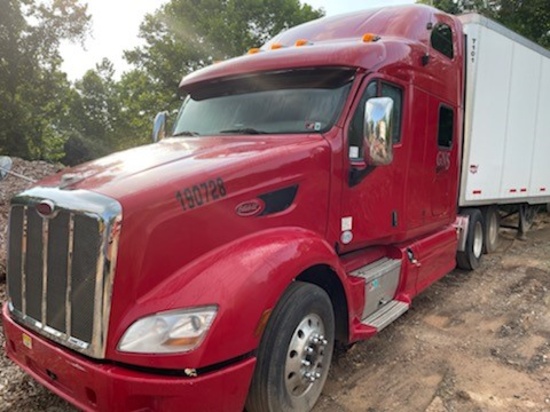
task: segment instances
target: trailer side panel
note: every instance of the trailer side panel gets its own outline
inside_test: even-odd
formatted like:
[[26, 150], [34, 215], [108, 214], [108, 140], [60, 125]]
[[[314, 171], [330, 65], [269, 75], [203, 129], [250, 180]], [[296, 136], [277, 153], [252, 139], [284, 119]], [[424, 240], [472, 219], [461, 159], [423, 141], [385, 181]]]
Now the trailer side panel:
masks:
[[550, 150], [550, 85], [548, 69], [550, 62], [550, 52], [534, 44], [503, 27], [478, 15], [462, 16], [468, 45], [466, 103], [466, 116], [464, 138], [464, 149], [459, 206], [517, 203], [545, 203], [550, 201], [550, 169], [544, 157]]

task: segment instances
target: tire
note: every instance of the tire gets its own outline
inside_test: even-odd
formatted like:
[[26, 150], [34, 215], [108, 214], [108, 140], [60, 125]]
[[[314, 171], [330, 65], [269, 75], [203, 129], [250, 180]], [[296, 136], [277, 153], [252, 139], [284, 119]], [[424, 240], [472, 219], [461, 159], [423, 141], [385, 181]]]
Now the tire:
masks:
[[500, 228], [500, 216], [498, 206], [494, 205], [487, 207], [483, 209], [484, 237], [484, 253], [494, 253], [497, 249], [500, 242], [500, 238], [499, 234]]
[[479, 209], [466, 209], [461, 212], [461, 214], [469, 217], [468, 232], [464, 252], [457, 252], [457, 264], [460, 269], [471, 271], [479, 267], [483, 252], [484, 234], [484, 227], [482, 215]]
[[325, 291], [316, 285], [300, 282], [294, 282], [288, 288], [274, 310], [262, 337], [257, 355], [257, 361], [246, 405], [247, 412], [303, 412], [310, 411], [320, 396], [328, 374], [334, 346], [335, 327], [334, 314], [330, 298]]

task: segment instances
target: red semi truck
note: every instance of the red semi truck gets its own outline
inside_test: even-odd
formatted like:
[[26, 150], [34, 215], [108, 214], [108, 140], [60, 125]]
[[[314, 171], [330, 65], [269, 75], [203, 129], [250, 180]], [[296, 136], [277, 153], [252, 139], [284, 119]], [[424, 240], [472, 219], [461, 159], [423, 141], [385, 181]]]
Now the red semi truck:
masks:
[[[372, 10], [318, 20], [289, 30], [249, 54], [191, 73], [179, 85], [186, 98], [169, 139], [99, 159], [46, 179], [12, 199], [9, 234], [8, 299], [2, 312], [8, 356], [43, 385], [83, 410], [242, 411], [306, 411], [312, 409], [326, 381], [335, 342], [347, 345], [373, 336], [409, 309], [413, 297], [457, 266], [471, 270], [479, 264], [486, 234], [498, 230], [498, 205], [520, 205], [524, 219], [532, 204], [548, 202], [549, 174], [539, 152], [549, 148], [550, 125], [546, 110], [550, 93], [540, 93], [520, 102], [528, 113], [520, 118], [523, 142], [532, 142], [530, 183], [518, 182], [516, 193], [505, 189], [492, 196], [491, 185], [507, 185], [505, 176], [498, 183], [489, 175], [501, 164], [500, 175], [508, 174], [505, 148], [496, 159], [475, 161], [477, 142], [468, 140], [487, 124], [483, 110], [504, 106], [508, 112], [489, 115], [491, 124], [514, 144], [514, 112], [504, 98], [511, 99], [516, 91], [493, 90], [501, 97], [490, 105], [476, 97], [473, 79], [481, 79], [488, 62], [508, 71], [497, 59], [510, 53], [488, 41], [511, 41], [510, 74], [516, 73], [514, 53], [537, 68], [540, 90], [548, 90], [549, 52], [479, 16], [456, 18], [424, 5]], [[164, 116], [157, 118], [155, 137], [163, 135]], [[492, 52], [498, 62], [484, 58]], [[486, 81], [506, 76], [500, 72]]]

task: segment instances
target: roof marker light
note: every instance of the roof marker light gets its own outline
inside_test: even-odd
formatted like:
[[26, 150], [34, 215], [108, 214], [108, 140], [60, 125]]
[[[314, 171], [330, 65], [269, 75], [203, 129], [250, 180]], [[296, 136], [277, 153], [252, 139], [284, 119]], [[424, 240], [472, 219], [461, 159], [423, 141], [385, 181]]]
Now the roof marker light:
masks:
[[312, 45], [312, 43], [305, 39], [300, 39], [296, 41], [295, 44], [296, 47], [299, 47], [307, 45]]
[[283, 44], [279, 43], [273, 43], [270, 48], [272, 49], [270, 50], [275, 50], [280, 49], [284, 47]]
[[373, 42], [380, 40], [380, 37], [379, 36], [372, 33], [367, 33], [363, 35], [362, 40], [362, 41], [366, 43]]
[[262, 50], [259, 48], [252, 48], [250, 49], [249, 49], [247, 54], [251, 55], [252, 54], [256, 54], [260, 52]]

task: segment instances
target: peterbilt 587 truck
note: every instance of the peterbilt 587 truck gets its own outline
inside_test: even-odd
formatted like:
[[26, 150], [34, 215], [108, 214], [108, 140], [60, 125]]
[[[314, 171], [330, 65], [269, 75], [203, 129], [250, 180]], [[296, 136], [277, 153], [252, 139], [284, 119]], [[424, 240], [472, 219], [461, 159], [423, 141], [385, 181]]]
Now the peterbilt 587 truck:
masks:
[[[2, 310], [8, 356], [43, 385], [83, 410], [236, 411], [306, 411], [312, 409], [326, 381], [335, 342], [347, 345], [373, 336], [409, 309], [413, 298], [458, 265], [466, 270], [476, 268], [484, 250], [496, 247], [500, 209], [518, 208], [524, 224], [533, 205], [550, 202], [550, 170], [545, 160], [550, 148], [550, 53], [478, 14], [456, 18], [424, 5], [372, 10], [317, 20], [289, 30], [246, 55], [186, 75], [179, 86], [186, 97], [170, 138], [82, 165], [46, 179], [12, 199], [9, 234], [8, 299]], [[155, 138], [163, 136], [163, 115], [157, 118]]]

